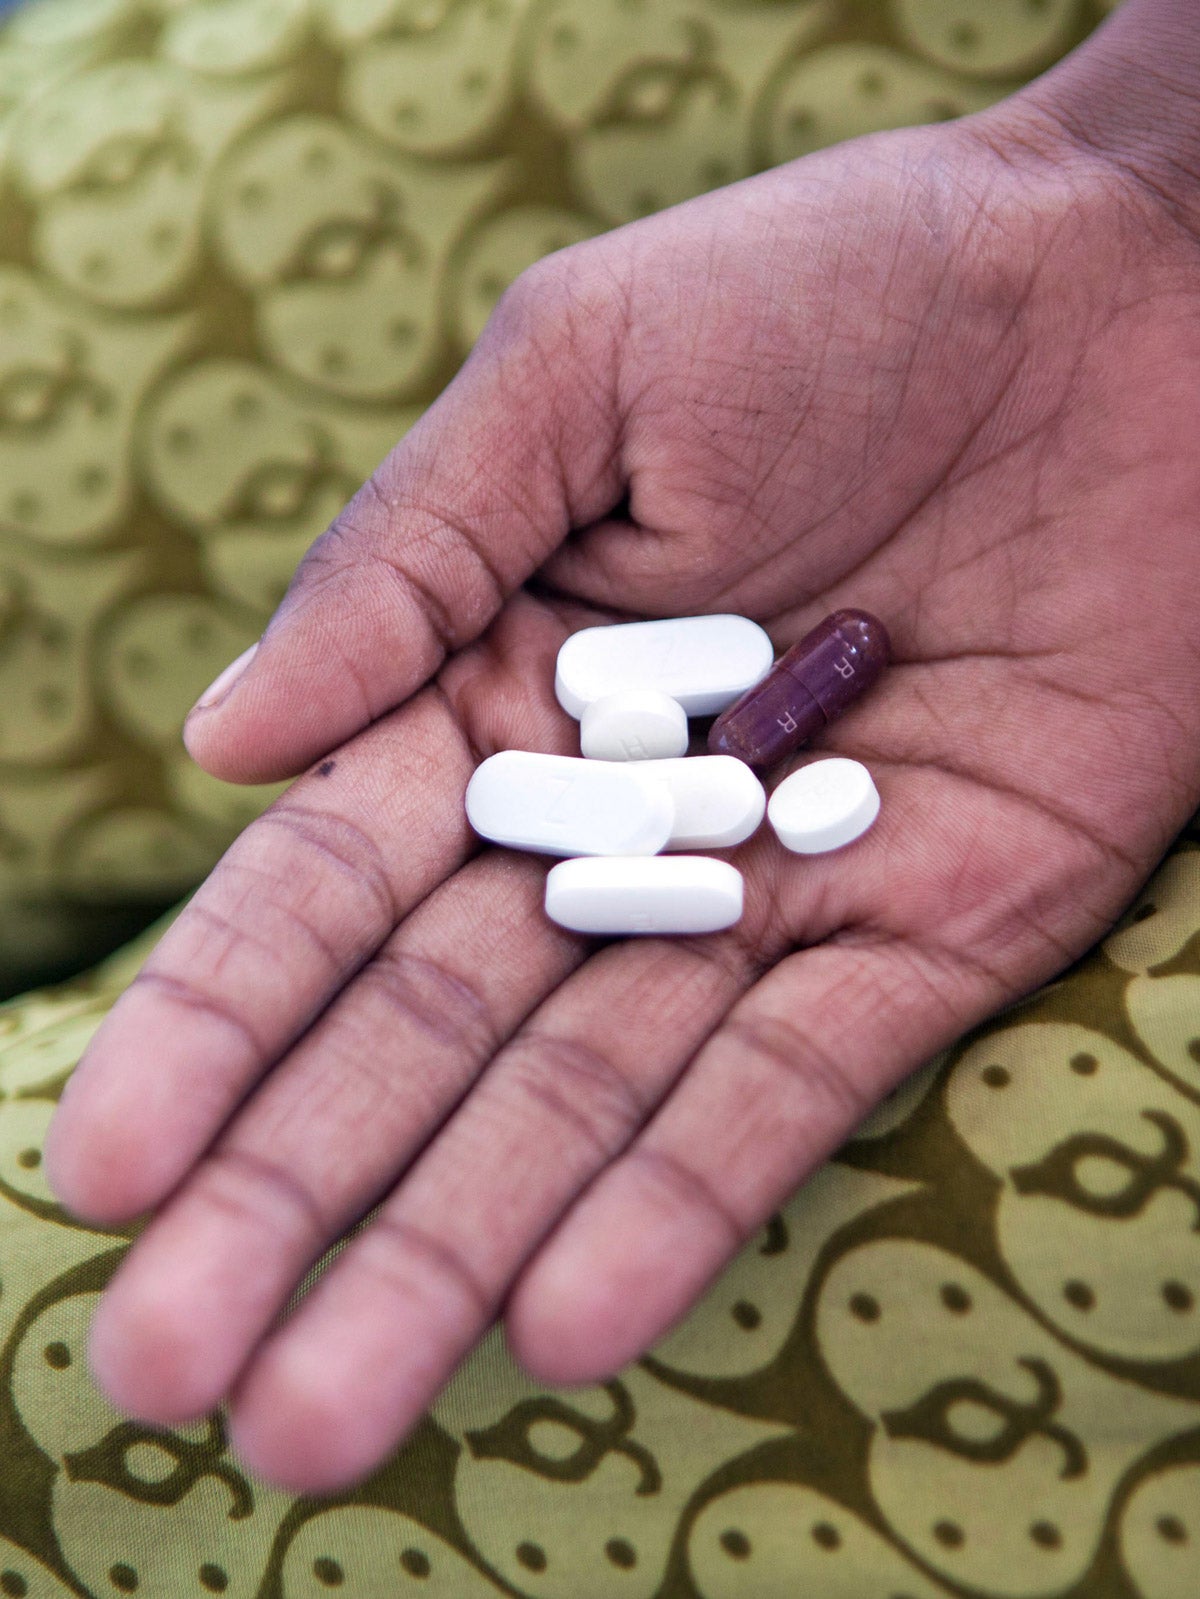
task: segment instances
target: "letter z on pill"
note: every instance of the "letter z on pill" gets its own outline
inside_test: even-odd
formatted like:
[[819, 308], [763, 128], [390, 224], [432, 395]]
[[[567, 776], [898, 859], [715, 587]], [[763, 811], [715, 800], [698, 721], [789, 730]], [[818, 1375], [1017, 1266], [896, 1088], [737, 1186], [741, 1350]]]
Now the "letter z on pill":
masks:
[[590, 702], [626, 689], [654, 689], [678, 701], [688, 716], [705, 716], [724, 710], [768, 673], [774, 661], [774, 650], [768, 634], [750, 619], [728, 613], [586, 628], [566, 639], [557, 656], [555, 691], [562, 708], [578, 720]]
[[468, 785], [465, 800], [468, 820], [475, 831], [493, 842], [515, 848], [554, 855], [650, 855], [665, 847], [675, 814], [668, 785], [646, 773], [638, 763], [614, 763], [512, 750], [492, 755], [477, 768]]
[[789, 775], [769, 797], [767, 816], [781, 842], [791, 851], [804, 854], [821, 853], [837, 849], [863, 835], [874, 822], [880, 809], [880, 798], [867, 768], [858, 762], [841, 756], [814, 761]]
[[546, 876], [545, 909], [550, 919], [569, 930], [596, 935], [663, 934], [700, 934], [724, 930], [740, 919], [743, 907], [743, 878], [731, 864], [702, 856], [676, 856], [571, 859], [558, 864]]

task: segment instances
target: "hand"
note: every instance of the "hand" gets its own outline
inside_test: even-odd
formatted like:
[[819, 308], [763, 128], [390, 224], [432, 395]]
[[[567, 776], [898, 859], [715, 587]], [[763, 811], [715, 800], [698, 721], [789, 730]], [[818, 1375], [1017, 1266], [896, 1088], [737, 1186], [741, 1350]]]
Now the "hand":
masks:
[[[814, 156], [554, 256], [519, 281], [455, 382], [306, 556], [254, 659], [221, 703], [189, 719], [188, 749], [213, 774], [257, 782], [305, 772], [228, 850], [96, 1034], [55, 1117], [46, 1155], [53, 1188], [80, 1217], [111, 1225], [159, 1207], [117, 1272], [94, 1322], [89, 1355], [98, 1381], [121, 1410], [167, 1425], [194, 1419], [228, 1398], [233, 1447], [266, 1480], [312, 1493], [356, 1481], [396, 1446], [497, 1315], [526, 1368], [552, 1384], [601, 1379], [639, 1355], [685, 1312], [745, 1240], [889, 1088], [968, 1026], [1064, 967], [1107, 928], [1200, 798], [1200, 569], [1194, 534], [1200, 491], [1200, 245], [1152, 184], [1072, 133], [1031, 93], [963, 124], [883, 135]], [[463, 788], [481, 758], [504, 747], [577, 752], [577, 730], [552, 699], [554, 653], [570, 629], [598, 620], [731, 609], [763, 620], [780, 651], [842, 604], [875, 610], [891, 629], [897, 664], [819, 744], [867, 762], [884, 798], [875, 830], [842, 855], [790, 857], [766, 829], [731, 855], [748, 882], [745, 919], [724, 936], [587, 943], [550, 925], [539, 907], [547, 861], [478, 847], [463, 819]], [[376, 1202], [382, 1208], [283, 1327], [271, 1325], [308, 1266]]]

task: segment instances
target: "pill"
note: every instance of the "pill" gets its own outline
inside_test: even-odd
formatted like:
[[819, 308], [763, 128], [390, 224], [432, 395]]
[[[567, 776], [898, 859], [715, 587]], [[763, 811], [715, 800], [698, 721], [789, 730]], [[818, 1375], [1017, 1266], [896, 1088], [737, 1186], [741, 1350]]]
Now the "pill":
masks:
[[883, 623], [867, 612], [846, 609], [831, 614], [781, 657], [767, 676], [714, 721], [708, 737], [709, 753], [733, 755], [754, 767], [770, 766], [796, 749], [846, 709], [879, 675], [890, 656], [890, 641]]
[[545, 910], [558, 925], [582, 933], [609, 935], [640, 934], [698, 934], [718, 931], [733, 925], [743, 913], [743, 878], [729, 863], [702, 856], [677, 855], [666, 857], [593, 858], [565, 860], [550, 870], [546, 880]]
[[666, 848], [673, 851], [732, 847], [749, 837], [761, 823], [766, 809], [766, 794], [760, 782], [748, 765], [729, 756], [706, 756], [666, 759], [646, 763], [641, 769], [667, 783], [674, 803], [674, 822]]
[[674, 820], [669, 787], [636, 764], [619, 764], [511, 750], [490, 756], [476, 769], [466, 789], [466, 817], [475, 831], [496, 844], [552, 855], [651, 855], [665, 846]]
[[688, 718], [679, 702], [654, 689], [631, 689], [610, 694], [585, 706], [580, 721], [581, 751], [586, 758], [613, 761], [636, 761], [680, 757], [688, 749]]
[[768, 806], [768, 818], [781, 842], [790, 850], [804, 854], [824, 853], [841, 847], [866, 833], [878, 815], [881, 800], [867, 767], [849, 758], [834, 757], [816, 761], [793, 772], [773, 791]]
[[588, 628], [575, 633], [564, 642], [557, 657], [555, 689], [561, 707], [578, 720], [589, 703], [622, 690], [652, 688], [676, 700], [689, 716], [708, 716], [725, 709], [769, 672], [775, 655], [770, 638], [757, 623], [729, 613]]

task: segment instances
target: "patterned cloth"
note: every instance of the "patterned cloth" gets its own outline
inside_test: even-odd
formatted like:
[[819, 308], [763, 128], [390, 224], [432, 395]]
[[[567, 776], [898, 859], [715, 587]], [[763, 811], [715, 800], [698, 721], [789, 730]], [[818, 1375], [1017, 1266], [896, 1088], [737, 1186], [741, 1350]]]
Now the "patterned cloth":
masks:
[[1098, 0], [36, 0], [0, 31], [0, 907], [0, 995], [79, 969], [129, 936], [121, 907], [143, 904], [142, 926], [198, 882], [279, 787], [235, 788], [210, 778], [187, 758], [178, 735], [184, 713], [212, 676], [260, 634], [303, 551], [461, 363], [499, 295], [521, 269], [549, 250], [850, 135], [984, 108], [1075, 45], [1106, 9]]
[[[122, 920], [189, 890], [276, 789], [229, 789], [187, 762], [177, 737], [182, 714], [209, 678], [259, 632], [304, 547], [459, 364], [505, 284], [545, 251], [835, 139], [986, 106], [1077, 43], [1106, 7], [1091, 0], [39, 0], [0, 32], [0, 895], [0, 955], [10, 979], [118, 940]], [[96, 1232], [64, 1215], [41, 1177], [40, 1146], [54, 1101], [87, 1040], [172, 917], [89, 973], [0, 1006], [0, 1594], [91, 1595], [487, 1599], [925, 1599], [946, 1594], [1018, 1599], [1196, 1599], [1200, 1540], [1200, 831], [1192, 826], [1120, 928], [1064, 978], [974, 1033], [902, 1087], [770, 1221], [680, 1326], [610, 1383], [556, 1392], [529, 1381], [491, 1333], [403, 1447], [359, 1490], [323, 1500], [293, 1498], [246, 1477], [227, 1452], [221, 1411], [190, 1427], [155, 1432], [121, 1419], [90, 1382], [83, 1351], [91, 1310], [137, 1228]]]
[[[85, 1365], [85, 1326], [134, 1229], [103, 1234], [77, 1225], [56, 1206], [39, 1170], [39, 1145], [57, 1095], [90, 1034], [166, 926], [163, 922], [89, 976], [0, 1006], [0, 1593], [183, 1596], [488, 1599], [921, 1599], [968, 1594], [1007, 1599], [1195, 1599], [1200, 1583], [1200, 831], [1193, 823], [1121, 927], [1066, 977], [976, 1031], [900, 1088], [737, 1257], [684, 1322], [611, 1382], [572, 1390], [540, 1388], [510, 1360], [498, 1328], [470, 1356], [407, 1442], [359, 1490], [325, 1499], [292, 1498], [245, 1476], [226, 1450], [221, 1411], [189, 1427], [156, 1432], [121, 1419], [93, 1386]], [[310, 1272], [291, 1304], [310, 1288], [345, 1239]]]

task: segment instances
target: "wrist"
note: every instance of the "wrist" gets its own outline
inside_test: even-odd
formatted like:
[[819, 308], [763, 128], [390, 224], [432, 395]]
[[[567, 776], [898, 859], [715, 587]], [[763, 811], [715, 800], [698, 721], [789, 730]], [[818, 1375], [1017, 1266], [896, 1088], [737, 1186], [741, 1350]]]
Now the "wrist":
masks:
[[1195, 0], [1127, 0], [1111, 19], [1069, 57], [1004, 104], [1009, 117], [1015, 118], [1031, 141], [1056, 154], [1064, 149], [1098, 158], [1141, 189], [1189, 231], [1200, 236], [1200, 25]]

